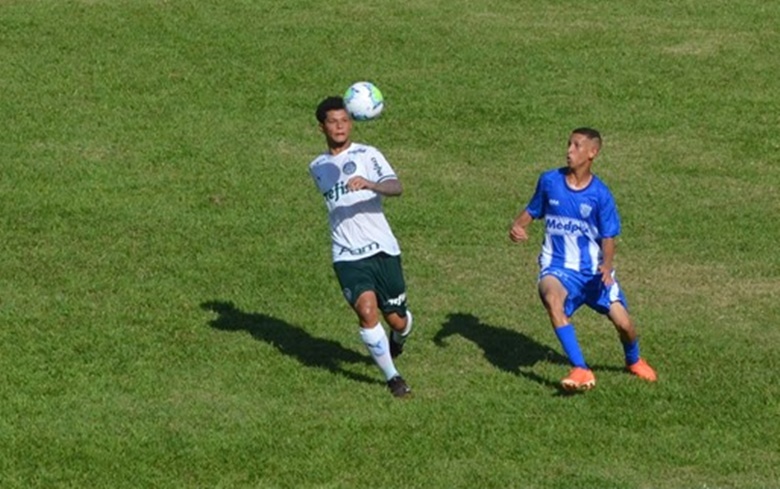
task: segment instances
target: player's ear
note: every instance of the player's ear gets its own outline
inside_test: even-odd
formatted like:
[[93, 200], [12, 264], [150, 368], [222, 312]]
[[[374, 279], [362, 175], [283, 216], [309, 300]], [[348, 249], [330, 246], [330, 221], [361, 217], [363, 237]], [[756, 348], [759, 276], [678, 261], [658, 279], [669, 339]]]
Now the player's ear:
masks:
[[590, 160], [595, 159], [598, 154], [600, 149], [598, 145], [598, 144], [592, 142], [590, 146], [589, 152]]

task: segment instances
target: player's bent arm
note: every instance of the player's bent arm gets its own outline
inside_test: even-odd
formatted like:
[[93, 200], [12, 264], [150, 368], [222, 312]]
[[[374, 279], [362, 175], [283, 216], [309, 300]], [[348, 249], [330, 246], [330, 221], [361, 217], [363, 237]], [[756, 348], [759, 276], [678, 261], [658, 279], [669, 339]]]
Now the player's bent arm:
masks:
[[514, 220], [509, 234], [511, 240], [516, 242], [521, 241], [525, 241], [528, 239], [527, 228], [533, 220], [533, 218], [527, 210], [523, 210]]
[[616, 246], [614, 238], [603, 238], [602, 241], [602, 269], [607, 272], [611, 272], [613, 268]]
[[605, 285], [609, 286], [613, 283], [612, 274], [616, 247], [615, 238], [604, 238], [602, 241], [602, 263], [598, 270], [602, 273], [602, 281]]
[[401, 182], [397, 179], [388, 179], [374, 184], [373, 190], [378, 193], [384, 196], [398, 196], [402, 194], [403, 188]]
[[347, 185], [350, 190], [361, 190], [365, 189], [374, 191], [384, 196], [397, 196], [401, 194], [403, 190], [402, 186], [399, 180], [393, 178], [389, 178], [380, 182], [372, 182], [360, 176], [355, 176], [347, 182]]

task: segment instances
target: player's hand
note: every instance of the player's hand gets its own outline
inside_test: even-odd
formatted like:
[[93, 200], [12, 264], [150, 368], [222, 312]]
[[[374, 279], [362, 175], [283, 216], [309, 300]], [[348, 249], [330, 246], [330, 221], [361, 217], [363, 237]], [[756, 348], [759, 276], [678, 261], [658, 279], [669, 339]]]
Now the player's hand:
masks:
[[523, 242], [528, 240], [528, 235], [525, 227], [515, 224], [514, 224], [510, 230], [509, 237], [514, 242]]
[[347, 188], [351, 191], [364, 190], [362, 189], [374, 190], [375, 183], [368, 180], [363, 177], [359, 176], [355, 176], [347, 182]]
[[602, 265], [599, 268], [599, 270], [602, 275], [602, 283], [607, 287], [612, 286], [615, 282], [612, 276], [613, 271], [611, 267], [606, 267]]

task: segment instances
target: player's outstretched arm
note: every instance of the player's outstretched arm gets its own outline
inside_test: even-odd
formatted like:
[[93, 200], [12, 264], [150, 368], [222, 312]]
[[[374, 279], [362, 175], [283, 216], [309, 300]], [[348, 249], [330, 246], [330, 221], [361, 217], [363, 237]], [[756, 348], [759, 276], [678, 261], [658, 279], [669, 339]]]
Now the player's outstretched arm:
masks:
[[533, 219], [526, 209], [517, 216], [513, 222], [509, 234], [510, 239], [514, 242], [523, 242], [528, 240], [527, 227], [533, 220]]
[[395, 179], [388, 179], [378, 183], [370, 181], [361, 176], [357, 176], [350, 179], [347, 183], [347, 187], [352, 191], [367, 189], [372, 190], [384, 196], [396, 196], [401, 195], [403, 188], [399, 180]]

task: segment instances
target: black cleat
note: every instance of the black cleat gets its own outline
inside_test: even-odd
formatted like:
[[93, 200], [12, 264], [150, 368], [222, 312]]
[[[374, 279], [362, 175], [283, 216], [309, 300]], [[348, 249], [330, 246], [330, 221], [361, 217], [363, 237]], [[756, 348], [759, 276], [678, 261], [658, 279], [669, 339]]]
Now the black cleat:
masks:
[[393, 396], [400, 398], [406, 397], [407, 395], [411, 394], [411, 390], [404, 380], [400, 375], [396, 375], [386, 383]]

